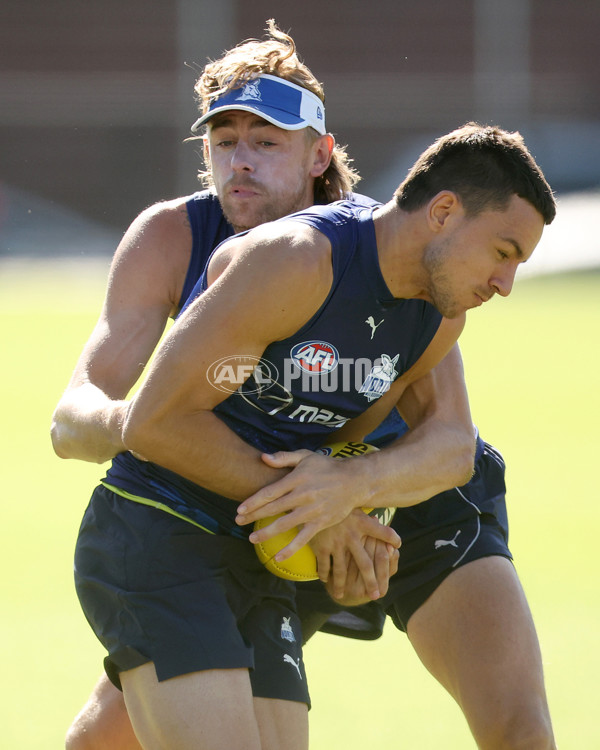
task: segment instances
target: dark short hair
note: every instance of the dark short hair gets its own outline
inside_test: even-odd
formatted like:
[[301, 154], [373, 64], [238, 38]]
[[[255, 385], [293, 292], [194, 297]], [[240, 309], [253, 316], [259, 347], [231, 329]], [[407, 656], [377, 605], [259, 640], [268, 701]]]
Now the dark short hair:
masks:
[[508, 132], [496, 126], [484, 126], [474, 122], [469, 122], [460, 128], [439, 138], [423, 152], [394, 194], [398, 204], [404, 210], [410, 212], [423, 206], [438, 193], [447, 190], [456, 193], [468, 215], [475, 215], [487, 209], [503, 210], [514, 194], [531, 203], [548, 225], [555, 218], [556, 206], [552, 191], [541, 170], [526, 147], [522, 137], [518, 132]]

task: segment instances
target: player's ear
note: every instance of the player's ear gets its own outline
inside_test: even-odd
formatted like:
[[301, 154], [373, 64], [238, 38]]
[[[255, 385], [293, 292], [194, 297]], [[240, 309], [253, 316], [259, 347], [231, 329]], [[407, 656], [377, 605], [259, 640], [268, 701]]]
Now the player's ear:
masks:
[[202, 139], [203, 155], [205, 163], [209, 164], [210, 160], [210, 154], [208, 134], [203, 134]]
[[326, 170], [330, 164], [335, 144], [335, 139], [331, 134], [327, 133], [318, 137], [313, 145], [313, 163], [310, 175], [315, 178], [321, 176]]
[[447, 190], [440, 192], [433, 197], [427, 206], [427, 219], [430, 229], [435, 233], [441, 231], [447, 223], [448, 219], [457, 214], [457, 212], [464, 213], [461, 202], [456, 193]]

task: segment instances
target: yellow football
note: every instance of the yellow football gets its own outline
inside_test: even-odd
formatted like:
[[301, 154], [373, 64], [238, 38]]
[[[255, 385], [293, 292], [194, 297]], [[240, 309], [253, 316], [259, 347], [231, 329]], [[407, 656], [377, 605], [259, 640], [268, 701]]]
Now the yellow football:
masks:
[[[271, 573], [288, 580], [303, 581], [314, 580], [318, 578], [316, 558], [310, 546], [305, 545], [285, 561], [279, 562], [275, 561], [274, 557], [279, 551], [293, 540], [298, 532], [298, 528], [294, 528], [279, 534], [265, 541], [254, 545], [259, 559]], [[367, 454], [378, 450], [375, 446], [358, 442], [338, 442], [320, 448], [316, 452], [329, 456], [344, 458]], [[396, 508], [362, 508], [365, 512], [377, 517], [381, 523], [387, 525], [391, 523]], [[255, 521], [254, 529], [258, 530], [268, 525], [284, 514], [279, 514]]]

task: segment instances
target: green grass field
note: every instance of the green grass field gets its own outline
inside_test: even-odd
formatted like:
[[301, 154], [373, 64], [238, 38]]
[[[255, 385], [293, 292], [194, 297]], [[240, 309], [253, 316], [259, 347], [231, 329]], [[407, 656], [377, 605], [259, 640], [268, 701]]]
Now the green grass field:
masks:
[[[596, 718], [598, 658], [595, 646], [600, 610], [596, 535], [600, 533], [600, 495], [598, 484], [600, 393], [599, 383], [600, 273], [519, 281], [510, 300], [497, 300], [470, 315], [462, 343], [473, 414], [484, 438], [495, 444], [507, 457], [512, 549], [536, 619], [543, 650], [549, 696], [559, 747], [584, 749], [600, 748], [600, 729]], [[103, 473], [103, 467], [57, 459], [52, 452], [48, 434], [51, 413], [68, 379], [77, 356], [95, 320], [103, 294], [105, 272], [64, 274], [0, 266], [0, 308], [3, 346], [1, 389], [5, 404], [0, 449], [3, 482], [1, 512], [2, 617], [0, 627], [2, 650], [2, 746], [14, 750], [61, 749], [64, 733], [100, 673], [103, 652], [81, 614], [72, 583], [72, 555], [79, 521], [92, 489]], [[404, 636], [389, 626], [381, 641], [367, 644], [318, 635], [305, 650], [313, 701], [311, 720], [311, 750], [360, 750], [378, 744], [415, 750], [440, 747], [451, 750], [475, 747], [459, 710], [419, 664]]]

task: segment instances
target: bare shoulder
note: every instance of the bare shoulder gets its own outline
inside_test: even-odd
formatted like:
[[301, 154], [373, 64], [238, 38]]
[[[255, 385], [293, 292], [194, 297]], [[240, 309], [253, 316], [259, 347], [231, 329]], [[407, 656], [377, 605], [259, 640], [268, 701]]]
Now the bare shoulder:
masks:
[[191, 230], [186, 205], [188, 198], [184, 197], [168, 201], [160, 202], [152, 205], [141, 212], [132, 223], [125, 234], [119, 249], [123, 246], [125, 250], [131, 251], [140, 245], [140, 241], [151, 242], [153, 246], [160, 247], [182, 244], [186, 246], [189, 254], [191, 239]]
[[289, 336], [314, 315], [329, 293], [333, 279], [330, 242], [322, 233], [299, 223], [282, 221], [259, 226], [243, 235], [237, 235], [221, 245], [210, 261], [207, 278], [209, 289], [198, 303], [198, 309], [207, 309], [214, 302], [215, 308], [223, 307], [227, 309], [228, 320], [237, 315], [237, 325], [245, 338], [249, 338], [249, 331], [262, 336], [262, 344]]
[[191, 256], [192, 235], [186, 207], [187, 196], [173, 200], [157, 203], [143, 210], [134, 220], [125, 233], [115, 253], [112, 264], [109, 284], [110, 288], [117, 289], [126, 285], [129, 290], [138, 289], [142, 293], [144, 288], [149, 291], [153, 287], [152, 297], [158, 298], [165, 304], [169, 303], [174, 313], [180, 298]]
[[226, 270], [241, 264], [250, 269], [255, 268], [268, 277], [278, 278], [283, 276], [291, 282], [295, 278], [319, 278], [323, 283], [331, 282], [331, 245], [327, 237], [314, 228], [294, 220], [264, 223], [242, 235], [234, 236], [222, 244], [211, 260], [208, 279], [211, 284]]

